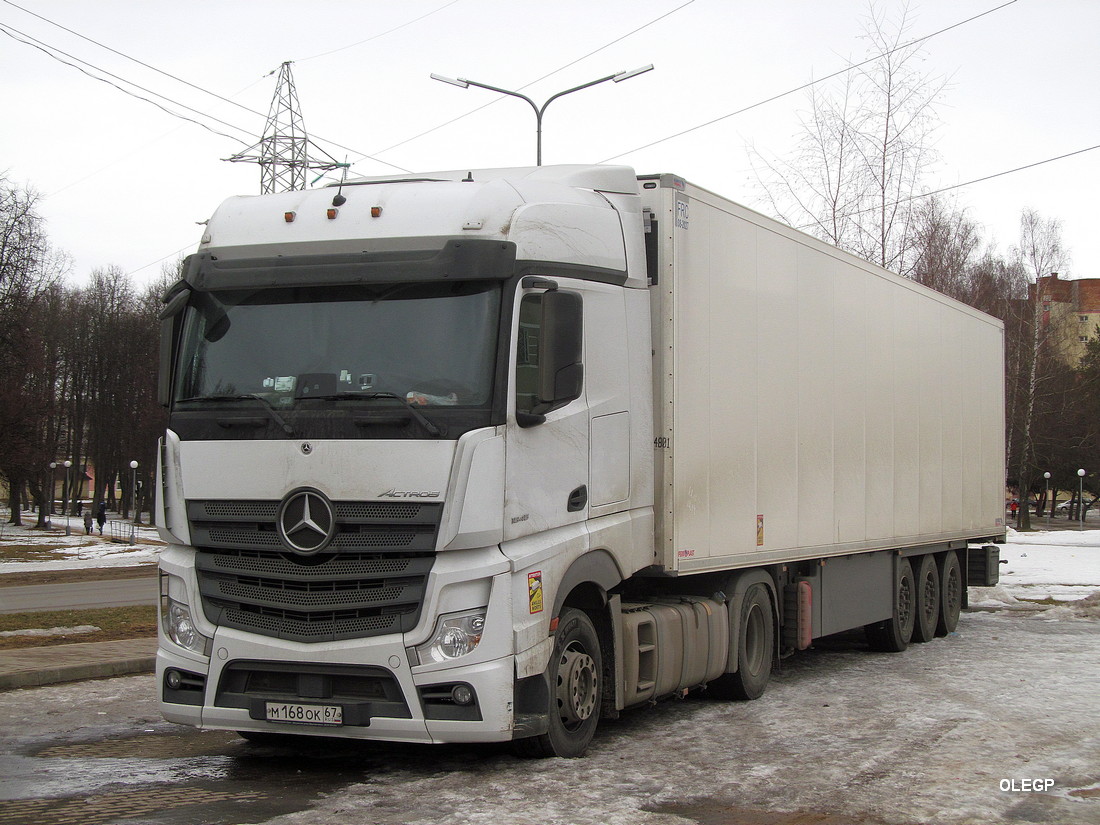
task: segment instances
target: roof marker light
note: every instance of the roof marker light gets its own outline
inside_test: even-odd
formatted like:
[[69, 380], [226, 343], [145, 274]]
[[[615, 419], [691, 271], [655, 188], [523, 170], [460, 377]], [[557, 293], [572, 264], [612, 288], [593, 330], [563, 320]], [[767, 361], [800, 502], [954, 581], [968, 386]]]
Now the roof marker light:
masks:
[[333, 220], [337, 217], [338, 213], [338, 209], [333, 207], [329, 207], [326, 212], [327, 217], [329, 220]]
[[370, 213], [372, 218], [379, 218], [382, 213], [382, 206], [371, 206]]
[[294, 211], [288, 211], [284, 213], [284, 219], [286, 223], [291, 223], [295, 220], [296, 214]]

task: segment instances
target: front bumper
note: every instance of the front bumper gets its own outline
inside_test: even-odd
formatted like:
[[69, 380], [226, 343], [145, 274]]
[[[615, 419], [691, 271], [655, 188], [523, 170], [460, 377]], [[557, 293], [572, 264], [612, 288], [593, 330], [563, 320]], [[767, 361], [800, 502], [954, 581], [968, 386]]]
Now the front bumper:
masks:
[[[175, 651], [170, 644], [162, 644], [157, 656], [157, 682], [162, 714], [170, 721], [202, 728], [424, 743], [507, 741], [512, 738], [515, 658], [508, 656], [473, 664], [413, 673], [401, 641], [372, 640], [368, 643], [319, 645], [270, 644], [265, 638], [230, 630], [217, 633], [209, 663]], [[313, 705], [341, 705], [345, 724], [338, 726], [267, 722], [263, 711], [267, 701]], [[474, 697], [473, 705], [459, 706], [449, 699], [453, 685], [467, 685]], [[176, 688], [169, 687], [168, 672], [175, 671], [183, 677]]]

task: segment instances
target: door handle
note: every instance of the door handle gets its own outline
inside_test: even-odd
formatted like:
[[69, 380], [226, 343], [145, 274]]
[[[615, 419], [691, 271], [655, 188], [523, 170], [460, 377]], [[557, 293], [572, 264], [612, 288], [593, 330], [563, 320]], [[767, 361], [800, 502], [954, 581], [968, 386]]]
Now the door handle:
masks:
[[567, 512], [575, 512], [583, 510], [586, 506], [588, 501], [588, 493], [586, 485], [582, 485], [570, 493], [568, 498], [567, 507]]

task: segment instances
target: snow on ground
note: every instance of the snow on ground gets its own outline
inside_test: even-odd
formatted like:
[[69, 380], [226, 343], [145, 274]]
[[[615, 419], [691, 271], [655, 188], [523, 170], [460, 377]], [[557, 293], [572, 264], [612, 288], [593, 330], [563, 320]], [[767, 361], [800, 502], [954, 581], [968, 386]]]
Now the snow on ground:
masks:
[[[970, 606], [984, 608], [1036, 608], [1035, 602], [1077, 602], [1100, 592], [1100, 530], [1070, 530], [1021, 533], [1010, 530], [1007, 543], [1000, 548], [1001, 565], [999, 586], [994, 588], [970, 588]], [[1077, 606], [1092, 618], [1100, 618], [1100, 595], [1088, 602]], [[1055, 618], [1070, 611], [1047, 611], [1047, 618]]]
[[[70, 516], [70, 535], [66, 536], [64, 517], [54, 516], [52, 526], [45, 530], [32, 529], [36, 516], [24, 513], [24, 526], [16, 526], [5, 523], [0, 524], [0, 575], [9, 573], [134, 566], [156, 563], [163, 545], [160, 541], [155, 527], [138, 526], [135, 530], [135, 545], [110, 541], [110, 523], [101, 537], [96, 526], [91, 535], [86, 535], [81, 520]], [[6, 522], [9, 512], [0, 509], [0, 519]], [[124, 523], [124, 534], [128, 536], [131, 526], [128, 521]]]
[[58, 627], [38, 629], [26, 629], [6, 631], [0, 631], [0, 637], [44, 637], [62, 635], [67, 636], [99, 632], [101, 628], [91, 625], [79, 625], [72, 627]]

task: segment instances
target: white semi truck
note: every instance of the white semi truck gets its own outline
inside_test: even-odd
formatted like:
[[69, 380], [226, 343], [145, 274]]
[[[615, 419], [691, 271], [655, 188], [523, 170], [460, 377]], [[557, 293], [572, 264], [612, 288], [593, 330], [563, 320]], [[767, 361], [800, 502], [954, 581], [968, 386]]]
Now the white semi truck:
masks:
[[161, 709], [170, 721], [261, 738], [275, 734], [334, 736], [407, 742], [515, 741], [529, 755], [581, 756], [602, 717], [698, 688], [751, 700], [763, 694], [775, 662], [830, 634], [863, 627], [872, 648], [896, 651], [954, 630], [970, 585], [997, 582], [997, 541], [1004, 541], [1003, 328], [998, 321], [670, 175], [639, 176], [624, 166], [555, 166], [363, 179], [314, 190], [229, 199], [215, 212], [163, 311], [161, 395], [171, 415], [160, 453], [157, 523], [168, 546], [161, 556], [161, 628], [157, 672]]

